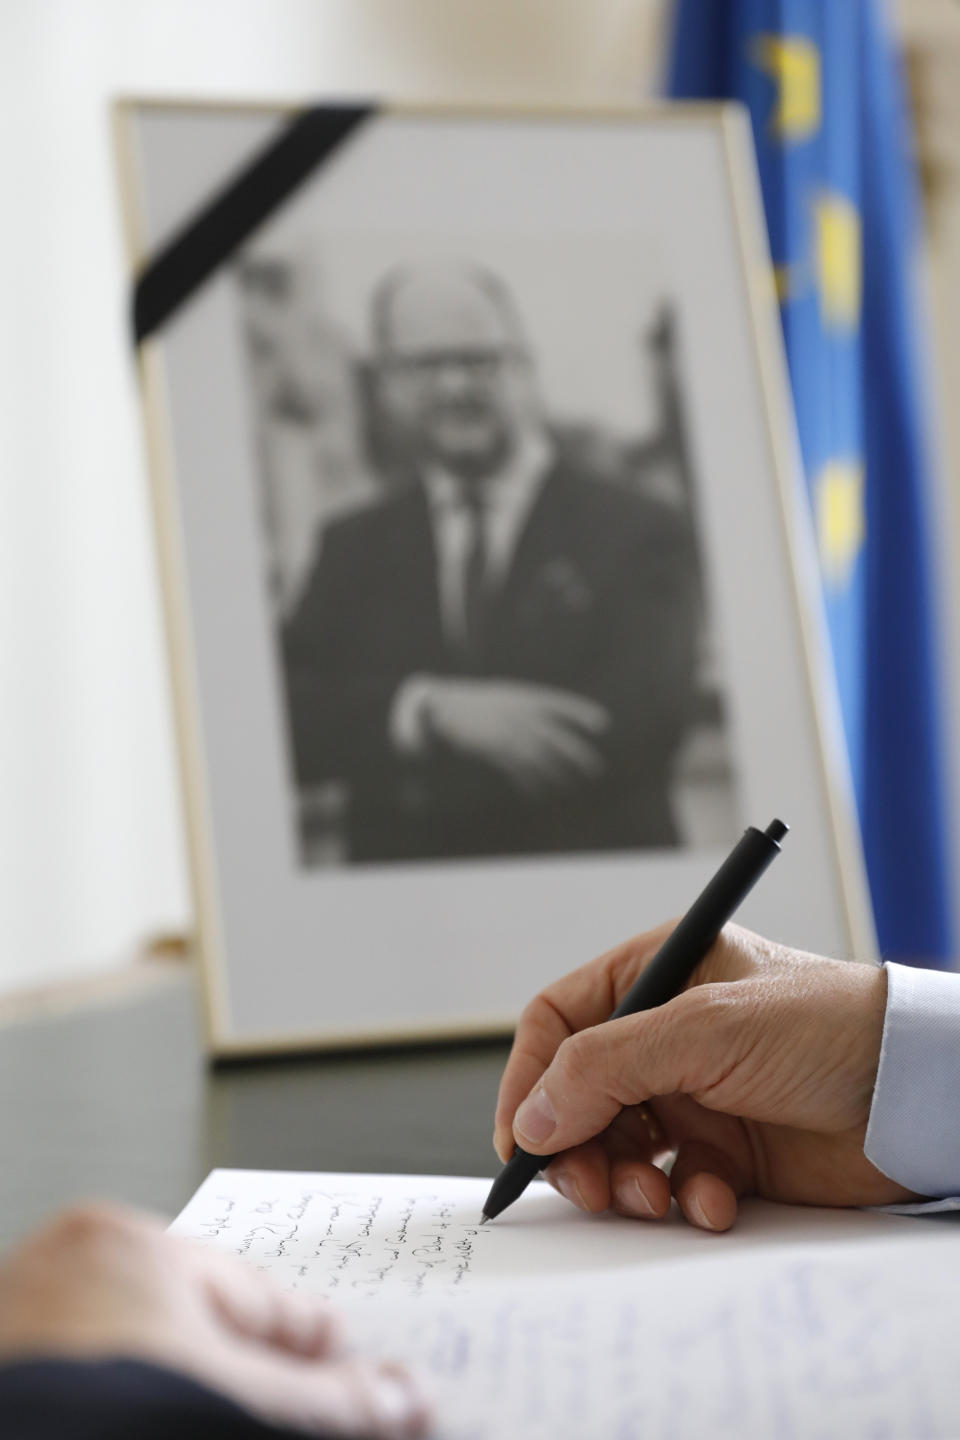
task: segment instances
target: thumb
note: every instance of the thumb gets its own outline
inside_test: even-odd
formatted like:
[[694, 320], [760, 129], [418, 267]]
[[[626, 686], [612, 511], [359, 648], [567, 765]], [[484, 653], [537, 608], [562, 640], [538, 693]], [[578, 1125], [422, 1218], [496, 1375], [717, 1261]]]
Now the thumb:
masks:
[[621, 1109], [658, 1096], [701, 1089], [723, 1074], [726, 1045], [715, 1019], [728, 1008], [713, 1000], [713, 986], [700, 986], [684, 993], [661, 1007], [579, 1031], [562, 1042], [548, 1068], [514, 1115], [513, 1132], [519, 1146], [535, 1154], [553, 1154], [579, 1144], [604, 1131]]

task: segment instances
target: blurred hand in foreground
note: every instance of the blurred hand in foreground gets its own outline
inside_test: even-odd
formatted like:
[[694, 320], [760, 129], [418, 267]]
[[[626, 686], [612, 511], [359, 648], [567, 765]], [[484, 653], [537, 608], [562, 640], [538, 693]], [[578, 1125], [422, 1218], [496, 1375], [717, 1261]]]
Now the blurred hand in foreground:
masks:
[[0, 1264], [0, 1363], [47, 1357], [93, 1360], [124, 1357], [147, 1361], [189, 1375], [270, 1423], [324, 1435], [399, 1440], [425, 1434], [430, 1416], [413, 1379], [399, 1367], [346, 1357], [336, 1321], [327, 1303], [285, 1292], [252, 1267], [167, 1235], [159, 1222], [133, 1211], [89, 1205], [69, 1212], [20, 1243]]
[[[739, 1197], [752, 1194], [778, 1201], [836, 1206], [881, 1204], [918, 1198], [883, 1175], [866, 1159], [863, 1146], [879, 1059], [886, 1000], [886, 972], [872, 965], [828, 960], [775, 944], [734, 925], [727, 926], [682, 993], [661, 1007], [603, 1024], [674, 926], [669, 924], [630, 940], [547, 987], [524, 1010], [500, 1087], [494, 1143], [503, 1161], [516, 1143], [532, 1153], [558, 1155], [544, 1173], [562, 1194], [587, 1211], [615, 1210], [645, 1220], [665, 1217], [673, 1195], [689, 1222], [708, 1230], [726, 1230], [735, 1222]], [[657, 1164], [675, 1154], [670, 1176]]]

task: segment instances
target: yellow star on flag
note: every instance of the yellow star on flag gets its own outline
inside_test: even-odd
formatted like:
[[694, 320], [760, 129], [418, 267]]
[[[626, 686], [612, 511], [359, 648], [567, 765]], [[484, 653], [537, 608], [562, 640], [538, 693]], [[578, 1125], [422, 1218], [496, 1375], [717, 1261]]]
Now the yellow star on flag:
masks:
[[771, 131], [785, 141], [800, 142], [809, 139], [820, 127], [822, 110], [820, 54], [815, 44], [806, 37], [794, 35], [761, 34], [755, 37], [750, 50], [752, 61], [772, 79], [777, 89], [777, 100], [769, 122]]
[[814, 481], [814, 500], [818, 546], [822, 573], [827, 584], [836, 591], [848, 586], [865, 538], [864, 467], [861, 461], [835, 459], [825, 463]]
[[822, 321], [826, 329], [853, 331], [859, 323], [862, 298], [862, 227], [859, 211], [847, 197], [836, 192], [825, 191], [814, 201], [815, 247], [816, 270]]

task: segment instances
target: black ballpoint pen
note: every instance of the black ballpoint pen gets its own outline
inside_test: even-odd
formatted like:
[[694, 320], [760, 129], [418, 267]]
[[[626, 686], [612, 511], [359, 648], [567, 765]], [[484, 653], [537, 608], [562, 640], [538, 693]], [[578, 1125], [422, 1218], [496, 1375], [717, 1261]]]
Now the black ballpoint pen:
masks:
[[[750, 826], [715, 874], [608, 1019], [612, 1020], [659, 1006], [679, 994], [695, 968], [719, 936], [721, 930], [778, 853], [789, 826], [775, 818], [764, 832]], [[499, 1215], [522, 1194], [534, 1178], [554, 1157], [531, 1154], [518, 1147], [494, 1181], [482, 1211], [481, 1224]]]

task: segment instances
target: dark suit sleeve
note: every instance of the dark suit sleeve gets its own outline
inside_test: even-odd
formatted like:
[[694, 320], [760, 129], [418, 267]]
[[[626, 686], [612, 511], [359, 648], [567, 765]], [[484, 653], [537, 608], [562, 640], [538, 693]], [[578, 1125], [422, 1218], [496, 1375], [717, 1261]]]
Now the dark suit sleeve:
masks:
[[296, 776], [300, 785], [311, 785], [329, 779], [352, 779], [360, 770], [368, 776], [392, 763], [388, 742], [388, 721], [391, 701], [405, 674], [383, 654], [370, 619], [377, 597], [366, 593], [356, 582], [363, 557], [352, 525], [332, 526], [323, 539], [321, 552], [302, 599], [284, 634], [283, 657]]
[[0, 1432], [5, 1440], [135, 1440], [254, 1440], [290, 1440], [294, 1432], [263, 1424], [226, 1398], [182, 1375], [143, 1362], [124, 1359], [95, 1362], [52, 1360], [33, 1360], [0, 1367]]
[[701, 604], [699, 567], [694, 538], [682, 517], [663, 505], [642, 503], [636, 510], [636, 523], [625, 529], [624, 540], [606, 597], [595, 664], [593, 694], [608, 708], [612, 724], [605, 744], [614, 774], [667, 763], [689, 721], [693, 707]]

